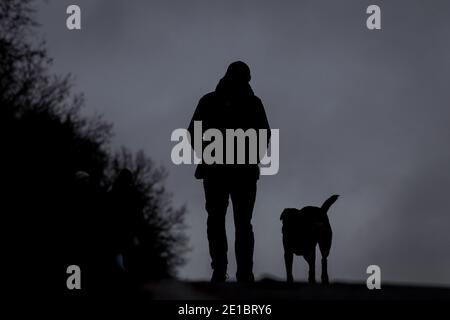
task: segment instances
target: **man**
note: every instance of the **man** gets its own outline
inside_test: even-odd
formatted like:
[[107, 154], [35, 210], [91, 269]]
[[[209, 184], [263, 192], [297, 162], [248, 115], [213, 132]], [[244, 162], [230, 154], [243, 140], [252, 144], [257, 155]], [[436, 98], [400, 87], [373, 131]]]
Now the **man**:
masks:
[[[207, 222], [207, 232], [213, 272], [211, 282], [222, 282], [226, 280], [227, 264], [227, 242], [225, 224], [225, 219], [229, 198], [232, 199], [235, 229], [235, 251], [237, 267], [236, 277], [238, 282], [254, 282], [253, 263], [254, 237], [251, 222], [259, 176], [258, 162], [250, 162], [249, 149], [250, 138], [245, 145], [246, 154], [244, 164], [237, 164], [237, 153], [235, 148], [233, 164], [220, 163], [207, 164], [203, 162], [197, 166], [195, 174], [196, 179], [203, 179], [208, 217]], [[194, 121], [202, 121], [202, 133], [211, 128], [218, 129], [225, 138], [226, 129], [258, 130], [265, 129], [270, 140], [270, 129], [262, 102], [254, 93], [249, 83], [251, 76], [249, 67], [243, 62], [237, 61], [229, 65], [224, 77], [220, 80], [214, 92], [209, 93], [202, 97], [196, 109], [188, 129], [192, 141], [194, 136]], [[226, 159], [226, 144], [224, 142], [223, 159]], [[259, 135], [255, 146], [258, 150], [259, 144]], [[257, 157], [259, 163], [260, 155], [266, 151], [262, 150]]]

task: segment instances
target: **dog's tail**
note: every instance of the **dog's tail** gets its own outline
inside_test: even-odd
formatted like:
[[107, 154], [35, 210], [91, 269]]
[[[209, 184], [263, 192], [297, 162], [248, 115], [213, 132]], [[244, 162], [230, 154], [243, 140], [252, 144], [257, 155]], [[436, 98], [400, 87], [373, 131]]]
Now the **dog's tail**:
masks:
[[333, 195], [324, 202], [321, 208], [323, 209], [325, 213], [327, 213], [329, 209], [334, 203], [337, 199], [338, 199], [339, 195]]

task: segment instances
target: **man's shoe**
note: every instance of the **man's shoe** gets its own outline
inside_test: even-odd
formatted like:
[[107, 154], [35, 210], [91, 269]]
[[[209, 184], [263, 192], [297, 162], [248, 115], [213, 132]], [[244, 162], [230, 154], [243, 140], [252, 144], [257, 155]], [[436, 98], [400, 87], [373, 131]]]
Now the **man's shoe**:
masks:
[[220, 271], [213, 271], [213, 274], [210, 281], [212, 283], [221, 283], [226, 282], [227, 278], [227, 276], [226, 272]]
[[244, 283], [251, 283], [255, 282], [255, 279], [253, 273], [249, 273], [249, 274], [242, 275], [238, 275], [236, 276], [237, 280], [237, 282]]

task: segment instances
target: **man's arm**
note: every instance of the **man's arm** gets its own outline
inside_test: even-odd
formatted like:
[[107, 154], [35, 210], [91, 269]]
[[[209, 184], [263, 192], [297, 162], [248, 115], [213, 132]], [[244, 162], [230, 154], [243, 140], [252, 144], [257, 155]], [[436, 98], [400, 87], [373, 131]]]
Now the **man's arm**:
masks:
[[189, 134], [189, 144], [190, 142], [192, 148], [194, 149], [194, 146], [192, 141], [194, 141], [194, 122], [197, 121], [203, 121], [203, 112], [205, 101], [204, 103], [204, 98], [201, 98], [196, 108], [194, 113], [187, 130], [188, 130]]
[[258, 162], [261, 161], [262, 157], [266, 154], [268, 145], [269, 145], [271, 136], [270, 126], [266, 115], [265, 109], [263, 105], [261, 100], [257, 97], [257, 129], [262, 129], [266, 130], [267, 135], [267, 139], [265, 148], [263, 150], [259, 150], [259, 133], [258, 136], [258, 145], [259, 155], [261, 155], [262, 153], [261, 159], [258, 159]]

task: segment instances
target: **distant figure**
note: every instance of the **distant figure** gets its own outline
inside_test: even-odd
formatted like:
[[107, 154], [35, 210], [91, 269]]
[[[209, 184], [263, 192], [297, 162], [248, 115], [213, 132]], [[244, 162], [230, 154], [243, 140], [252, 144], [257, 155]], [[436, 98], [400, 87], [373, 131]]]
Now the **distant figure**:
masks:
[[339, 195], [333, 195], [324, 202], [321, 207], [306, 206], [300, 210], [293, 208], [285, 208], [280, 217], [283, 223], [282, 230], [285, 262], [287, 277], [287, 282], [293, 282], [292, 267], [294, 254], [303, 256], [309, 265], [309, 283], [315, 283], [315, 270], [316, 248], [318, 243], [322, 257], [322, 269], [321, 280], [324, 285], [329, 283], [327, 268], [327, 258], [331, 249], [332, 239], [332, 231], [327, 214], [332, 204], [338, 199]]
[[[226, 280], [227, 274], [227, 241], [225, 225], [225, 219], [228, 203], [230, 196], [233, 206], [235, 233], [235, 251], [237, 267], [236, 279], [240, 282], [254, 282], [253, 267], [254, 236], [251, 222], [259, 176], [259, 169], [258, 164], [248, 162], [248, 141], [246, 147], [246, 164], [210, 164], [202, 163], [198, 165], [195, 174], [196, 179], [203, 179], [208, 217], [207, 222], [207, 232], [213, 272], [211, 282], [222, 282]], [[194, 121], [202, 121], [202, 133], [210, 128], [219, 129], [224, 138], [226, 129], [267, 129], [270, 140], [270, 128], [262, 102], [254, 93], [249, 83], [251, 76], [249, 67], [243, 62], [238, 61], [229, 65], [225, 75], [219, 82], [215, 91], [207, 94], [201, 98], [188, 128], [192, 140], [194, 136]], [[222, 157], [226, 158], [225, 142]]]
[[94, 199], [95, 195], [92, 184], [90, 175], [84, 171], [79, 171], [75, 173], [72, 187], [69, 194], [69, 202], [68, 206], [69, 216], [66, 223], [68, 231], [66, 235], [69, 242], [67, 251], [73, 259], [73, 263], [78, 264], [86, 264], [89, 258], [88, 253], [91, 247], [92, 235], [91, 229], [89, 226], [91, 217], [94, 213], [95, 208]]
[[131, 257], [138, 240], [139, 229], [142, 224], [142, 210], [139, 198], [133, 184], [133, 177], [131, 171], [127, 169], [122, 169], [115, 180], [111, 189], [108, 195], [109, 209], [111, 215], [112, 225], [110, 229], [110, 235], [113, 254], [116, 256], [116, 261], [120, 267], [127, 269], [131, 268]]
[[102, 271], [102, 264], [104, 261], [102, 253], [102, 236], [101, 227], [102, 221], [101, 194], [88, 172], [83, 171], [79, 171], [75, 173], [72, 187], [69, 191], [68, 198], [68, 214], [65, 225], [65, 238], [67, 239], [66, 256], [66, 264], [77, 264], [83, 270], [82, 287], [88, 290], [94, 289], [98, 282], [98, 276]]

